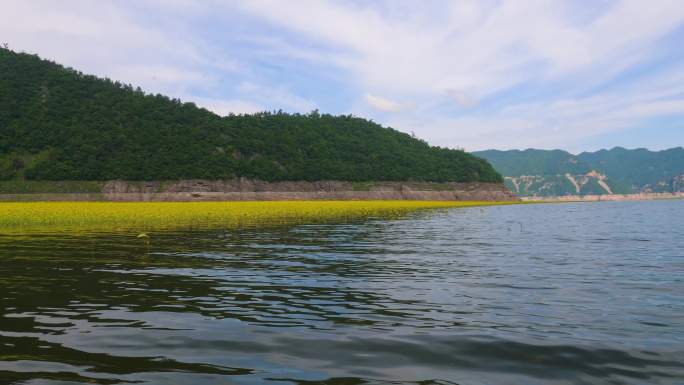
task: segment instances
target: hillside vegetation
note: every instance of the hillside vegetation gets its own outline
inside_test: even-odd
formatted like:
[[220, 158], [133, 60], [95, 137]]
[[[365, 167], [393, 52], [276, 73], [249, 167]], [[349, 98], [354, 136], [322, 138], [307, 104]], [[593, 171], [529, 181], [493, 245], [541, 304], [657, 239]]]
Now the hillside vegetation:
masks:
[[84, 74], [32, 55], [0, 49], [0, 179], [63, 180], [163, 180], [196, 178], [217, 179], [243, 177], [272, 181], [292, 180], [405, 181], [501, 182], [502, 178], [486, 161], [461, 151], [431, 146], [411, 136], [358, 117], [321, 114], [316, 111], [306, 115], [271, 112], [221, 117], [193, 104], [159, 95], [151, 95], [129, 85]]
[[478, 156], [488, 160], [499, 172], [505, 176], [506, 184], [513, 191], [521, 195], [581, 195], [619, 193], [666, 192], [684, 192], [684, 148], [679, 147], [661, 151], [651, 151], [644, 149], [631, 150], [619, 147], [608, 150], [602, 150], [594, 152], [585, 152], [575, 155], [559, 150], [540, 150], [530, 149], [522, 151], [516, 150], [504, 151], [490, 150], [473, 153]]

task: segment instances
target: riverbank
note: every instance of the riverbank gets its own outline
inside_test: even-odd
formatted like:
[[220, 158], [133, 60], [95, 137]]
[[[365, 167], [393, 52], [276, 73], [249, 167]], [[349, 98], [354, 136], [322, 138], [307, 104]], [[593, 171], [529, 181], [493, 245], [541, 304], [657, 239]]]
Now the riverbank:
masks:
[[212, 201], [271, 201], [314, 200], [407, 200], [430, 201], [489, 201], [506, 202], [519, 201], [518, 197], [507, 189], [503, 184], [493, 183], [458, 183], [454, 182], [442, 183], [420, 182], [354, 182], [326, 181], [308, 182], [304, 181], [270, 182], [240, 178], [231, 180], [191, 180], [143, 182], [135, 181], [82, 182], [66, 181], [13, 181], [0, 183], [0, 201], [120, 201], [124, 202], [147, 201], [173, 202]]
[[610, 201], [624, 201], [649, 200], [684, 199], [684, 192], [677, 192], [675, 193], [651, 193], [629, 194], [616, 194], [594, 195], [588, 195], [578, 196], [574, 195], [541, 197], [540, 196], [520, 197], [521, 201], [550, 202], [587, 202]]

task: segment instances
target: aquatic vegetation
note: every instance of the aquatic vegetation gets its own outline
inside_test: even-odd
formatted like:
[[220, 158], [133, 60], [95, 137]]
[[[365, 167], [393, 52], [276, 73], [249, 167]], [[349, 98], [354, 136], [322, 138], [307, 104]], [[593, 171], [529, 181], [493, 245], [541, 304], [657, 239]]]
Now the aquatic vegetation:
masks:
[[458, 201], [261, 201], [259, 202], [10, 202], [0, 202], [0, 230], [13, 230], [52, 229], [56, 230], [81, 229], [101, 229], [114, 230], [118, 229], [183, 228], [206, 228], [213, 227], [228, 228], [296, 223], [312, 223], [335, 220], [346, 220], [359, 218], [396, 216], [420, 209], [481, 206], [485, 205], [510, 204], [509, 202]]

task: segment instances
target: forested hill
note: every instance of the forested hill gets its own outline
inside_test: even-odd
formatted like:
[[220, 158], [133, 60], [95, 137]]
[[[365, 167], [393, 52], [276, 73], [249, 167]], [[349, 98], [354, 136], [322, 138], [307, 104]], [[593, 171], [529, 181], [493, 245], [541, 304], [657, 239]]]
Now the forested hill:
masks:
[[358, 117], [321, 114], [315, 111], [307, 115], [265, 112], [256, 114], [221, 117], [197, 106], [164, 96], [146, 94], [138, 88], [84, 74], [32, 55], [0, 49], [0, 179], [79, 180], [125, 179], [129, 180], [216, 179], [243, 177], [272, 181], [285, 180], [402, 181], [468, 181], [499, 182], [503, 179], [486, 161], [461, 151], [430, 146], [426, 143], [411, 136]]
[[530, 149], [522, 151], [516, 150], [504, 151], [490, 150], [473, 153], [490, 161], [499, 172], [505, 176], [507, 187], [521, 195], [574, 195], [653, 192], [684, 192], [684, 148], [678, 147], [661, 151], [650, 151], [642, 148], [631, 150], [619, 147], [608, 150], [602, 150], [594, 152], [585, 152], [575, 155], [559, 150], [540, 150]]

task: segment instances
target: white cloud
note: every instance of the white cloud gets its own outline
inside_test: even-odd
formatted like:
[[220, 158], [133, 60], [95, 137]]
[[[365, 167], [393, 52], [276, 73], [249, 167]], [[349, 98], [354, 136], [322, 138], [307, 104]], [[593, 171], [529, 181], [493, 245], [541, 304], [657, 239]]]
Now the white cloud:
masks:
[[405, 111], [408, 109], [412, 108], [412, 104], [401, 103], [391, 100], [370, 94], [366, 94], [365, 97], [366, 102], [372, 107], [378, 110], [386, 112], [394, 112]]
[[445, 90], [445, 93], [459, 106], [466, 108], [473, 107], [477, 105], [479, 101], [475, 96], [474, 92], [461, 91], [451, 88]]
[[[423, 126], [423, 132], [430, 141], [455, 147], [460, 146], [472, 151], [493, 148], [507, 149], [535, 147], [581, 150], [572, 146], [581, 139], [638, 126], [648, 119], [665, 116], [684, 115], [684, 67], [680, 67], [672, 73], [647, 77], [643, 82], [627, 87], [621, 87], [592, 96], [557, 99], [515, 104], [487, 114], [470, 115], [453, 118], [435, 117], [430, 119], [406, 120], [398, 119], [391, 123], [399, 127]], [[670, 147], [678, 144], [669, 142]]]
[[124, 79], [135, 86], [139, 86], [145, 90], [152, 91], [160, 89], [165, 92], [171, 93], [174, 96], [178, 96], [187, 92], [190, 87], [195, 86], [203, 87], [215, 81], [214, 78], [202, 72], [165, 65], [144, 65], [133, 65], [121, 66], [113, 69], [109, 76], [111, 79]]
[[272, 110], [277, 107], [286, 109], [292, 111], [303, 113], [307, 113], [317, 108], [316, 104], [312, 101], [305, 99], [294, 94], [284, 87], [273, 87], [261, 85], [249, 82], [243, 82], [237, 86], [237, 90], [240, 94], [246, 97], [258, 100], [264, 100], [270, 103], [268, 110]]
[[[642, 1], [620, 1], [588, 23], [570, 23], [565, 16], [567, 4], [559, 1], [500, 2], [494, 3], [481, 1], [445, 2], [436, 7], [414, 5], [408, 9], [398, 9], [396, 17], [387, 16], [387, 7], [392, 8], [393, 2], [385, 7], [374, 7], [368, 3], [346, 3], [319, 1], [282, 2], [274, 0], [251, 0], [242, 3], [243, 7], [255, 14], [317, 40], [321, 40], [352, 51], [345, 63], [356, 70], [363, 85], [400, 89], [410, 93], [427, 89], [476, 89], [484, 96], [507, 86], [541, 76], [559, 76], [626, 57], [635, 50], [645, 51], [651, 42], [681, 24], [684, 12], [680, 1], [653, 1], [646, 6]], [[533, 73], [527, 65], [537, 63]]]

